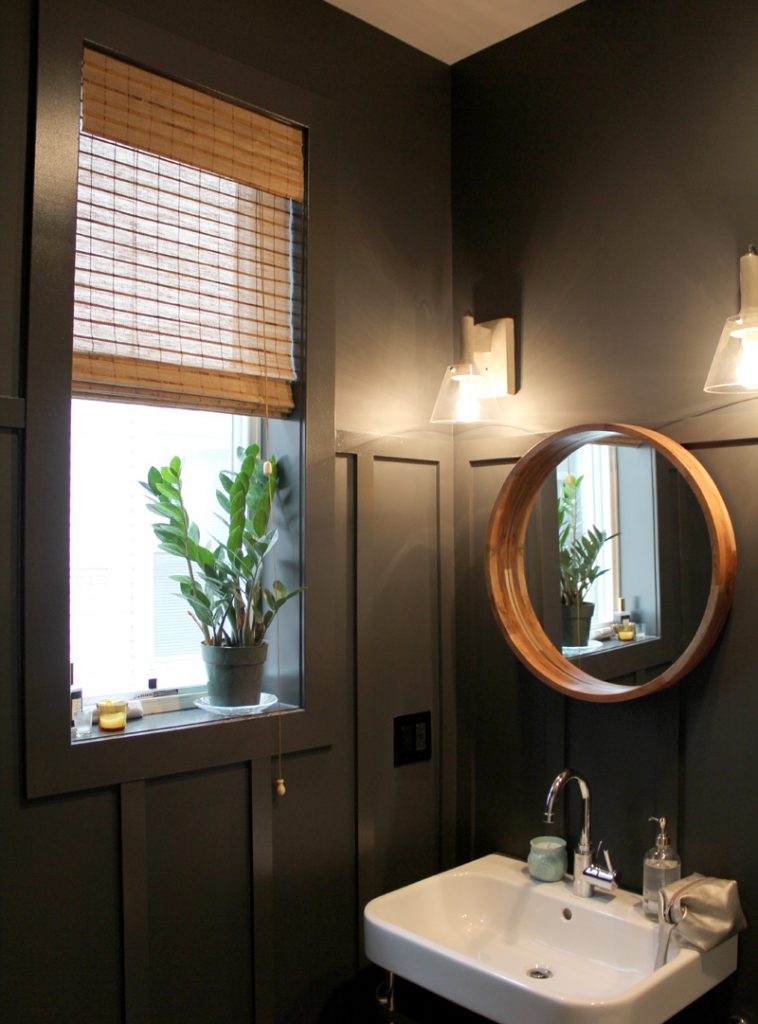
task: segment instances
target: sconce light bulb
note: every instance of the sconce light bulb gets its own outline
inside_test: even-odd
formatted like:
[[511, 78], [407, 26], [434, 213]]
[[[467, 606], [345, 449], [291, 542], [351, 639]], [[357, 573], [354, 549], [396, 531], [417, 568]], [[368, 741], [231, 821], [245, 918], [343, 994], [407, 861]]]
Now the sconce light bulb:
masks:
[[460, 378], [458, 383], [459, 387], [459, 395], [456, 402], [456, 419], [460, 422], [475, 422], [479, 420], [480, 416], [480, 404], [477, 394], [476, 378]]
[[735, 332], [741, 339], [741, 351], [736, 371], [737, 381], [739, 385], [747, 390], [758, 390], [758, 328], [748, 328], [743, 333]]
[[486, 380], [479, 371], [476, 365], [469, 363], [463, 363], [448, 366], [431, 417], [431, 422], [488, 423], [502, 423], [503, 419], [498, 400], [492, 396]]

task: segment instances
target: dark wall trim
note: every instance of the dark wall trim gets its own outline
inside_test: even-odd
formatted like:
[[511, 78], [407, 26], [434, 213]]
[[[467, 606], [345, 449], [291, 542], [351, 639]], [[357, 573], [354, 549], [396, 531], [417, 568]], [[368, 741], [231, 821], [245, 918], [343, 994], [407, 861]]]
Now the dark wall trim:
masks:
[[24, 429], [26, 422], [26, 404], [23, 398], [5, 396], [0, 396], [0, 429]]
[[272, 937], [274, 930], [274, 907], [273, 886], [274, 868], [273, 845], [273, 783], [270, 759], [258, 759], [250, 762], [251, 821], [251, 863], [253, 903], [253, 972], [255, 1015], [255, 1024], [274, 1024], [275, 1014], [273, 979], [275, 975], [275, 964]]
[[[452, 557], [453, 507], [452, 445], [450, 437], [384, 437], [343, 432], [338, 437], [338, 457], [350, 459], [349, 498], [355, 509], [356, 651], [356, 779], [358, 868], [357, 885], [359, 908], [383, 891], [455, 863], [455, 763], [457, 736], [453, 666], [454, 630], [454, 569]], [[432, 713], [432, 763], [392, 768], [392, 726], [394, 715], [427, 709]], [[407, 593], [416, 587], [432, 608], [426, 638], [408, 635], [404, 621]], [[396, 854], [397, 836], [389, 803], [407, 826], [404, 844], [415, 851], [412, 865]], [[397, 567], [414, 552], [423, 552], [420, 574], [411, 580]], [[387, 592], [386, 559], [399, 559], [391, 577], [405, 592]], [[392, 675], [399, 662], [406, 677], [399, 688]], [[424, 590], [423, 573], [429, 573], [431, 592]], [[423, 805], [414, 807], [417, 792], [424, 792]], [[362, 949], [362, 928], [359, 920], [359, 944]]]
[[505, 456], [501, 458], [471, 459], [469, 463], [472, 468], [476, 468], [492, 466], [514, 466], [519, 460], [520, 456]]
[[124, 996], [124, 1024], [150, 1024], [150, 962], [149, 937], [146, 814], [145, 781], [126, 783], [120, 787], [122, 899]]
[[743, 437], [741, 438], [731, 438], [719, 440], [706, 440], [694, 442], [680, 442], [685, 449], [692, 451], [720, 448], [726, 448], [746, 446], [753, 446], [758, 444], [758, 438], [752, 437]]

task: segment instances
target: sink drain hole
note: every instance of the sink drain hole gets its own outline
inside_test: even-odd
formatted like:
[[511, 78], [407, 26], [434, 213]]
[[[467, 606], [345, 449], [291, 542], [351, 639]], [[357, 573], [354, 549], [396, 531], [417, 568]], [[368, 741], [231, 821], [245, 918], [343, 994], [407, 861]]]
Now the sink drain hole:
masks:
[[552, 971], [548, 968], [544, 966], [537, 966], [527, 970], [527, 976], [540, 980], [551, 978], [553, 975]]

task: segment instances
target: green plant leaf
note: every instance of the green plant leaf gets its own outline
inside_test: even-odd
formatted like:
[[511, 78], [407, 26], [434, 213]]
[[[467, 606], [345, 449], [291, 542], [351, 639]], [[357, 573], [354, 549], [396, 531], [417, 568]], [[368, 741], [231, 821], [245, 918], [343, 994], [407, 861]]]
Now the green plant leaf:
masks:
[[157, 484], [163, 481], [160, 472], [157, 467], [153, 466], [148, 470], [148, 479], [146, 484], [142, 484], [155, 494], [157, 494]]
[[173, 522], [161, 522], [153, 524], [153, 531], [156, 537], [163, 543], [178, 543], [183, 551], [184, 545], [184, 533], [183, 529]]
[[271, 474], [267, 475], [264, 468], [265, 464], [262, 460], [256, 461], [248, 497], [248, 515], [252, 523], [253, 532], [260, 537], [267, 530], [273, 499], [277, 489], [278, 472], [276, 459], [272, 456], [269, 461], [271, 465]]
[[180, 502], [180, 492], [179, 487], [175, 484], [162, 479], [156, 483], [156, 487], [157, 493], [174, 502]]
[[222, 485], [223, 490], [228, 494], [230, 493], [233, 485], [234, 479], [233, 475], [227, 471], [221, 471], [219, 474], [219, 479]]
[[210, 608], [210, 606], [198, 599], [197, 596], [189, 595], [183, 595], [185, 600], [189, 603], [198, 620], [205, 626], [213, 626], [213, 617]]
[[173, 520], [178, 524], [183, 523], [183, 514], [180, 507], [164, 501], [149, 502], [146, 507], [156, 515], [160, 515]]

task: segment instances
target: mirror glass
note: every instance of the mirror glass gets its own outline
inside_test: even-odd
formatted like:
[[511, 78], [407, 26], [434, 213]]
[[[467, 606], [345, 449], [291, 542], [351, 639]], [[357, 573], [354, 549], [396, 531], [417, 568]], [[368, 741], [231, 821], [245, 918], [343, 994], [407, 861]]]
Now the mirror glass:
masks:
[[736, 545], [730, 517], [716, 485], [696, 456], [666, 436], [643, 426], [599, 422], [565, 429], [543, 439], [518, 460], [506, 479], [492, 509], [487, 533], [486, 574], [492, 611], [513, 652], [537, 678], [566, 695], [589, 701], [623, 701], [651, 694], [678, 682], [699, 663], [718, 638], [730, 609], [736, 575]]
[[581, 445], [550, 472], [542, 485], [529, 518], [525, 562], [529, 596], [546, 634], [563, 656], [597, 679], [635, 687], [648, 682], [677, 660], [692, 639], [704, 614], [710, 587], [711, 554], [707, 523], [691, 487], [676, 467], [648, 444], [620, 440]]

